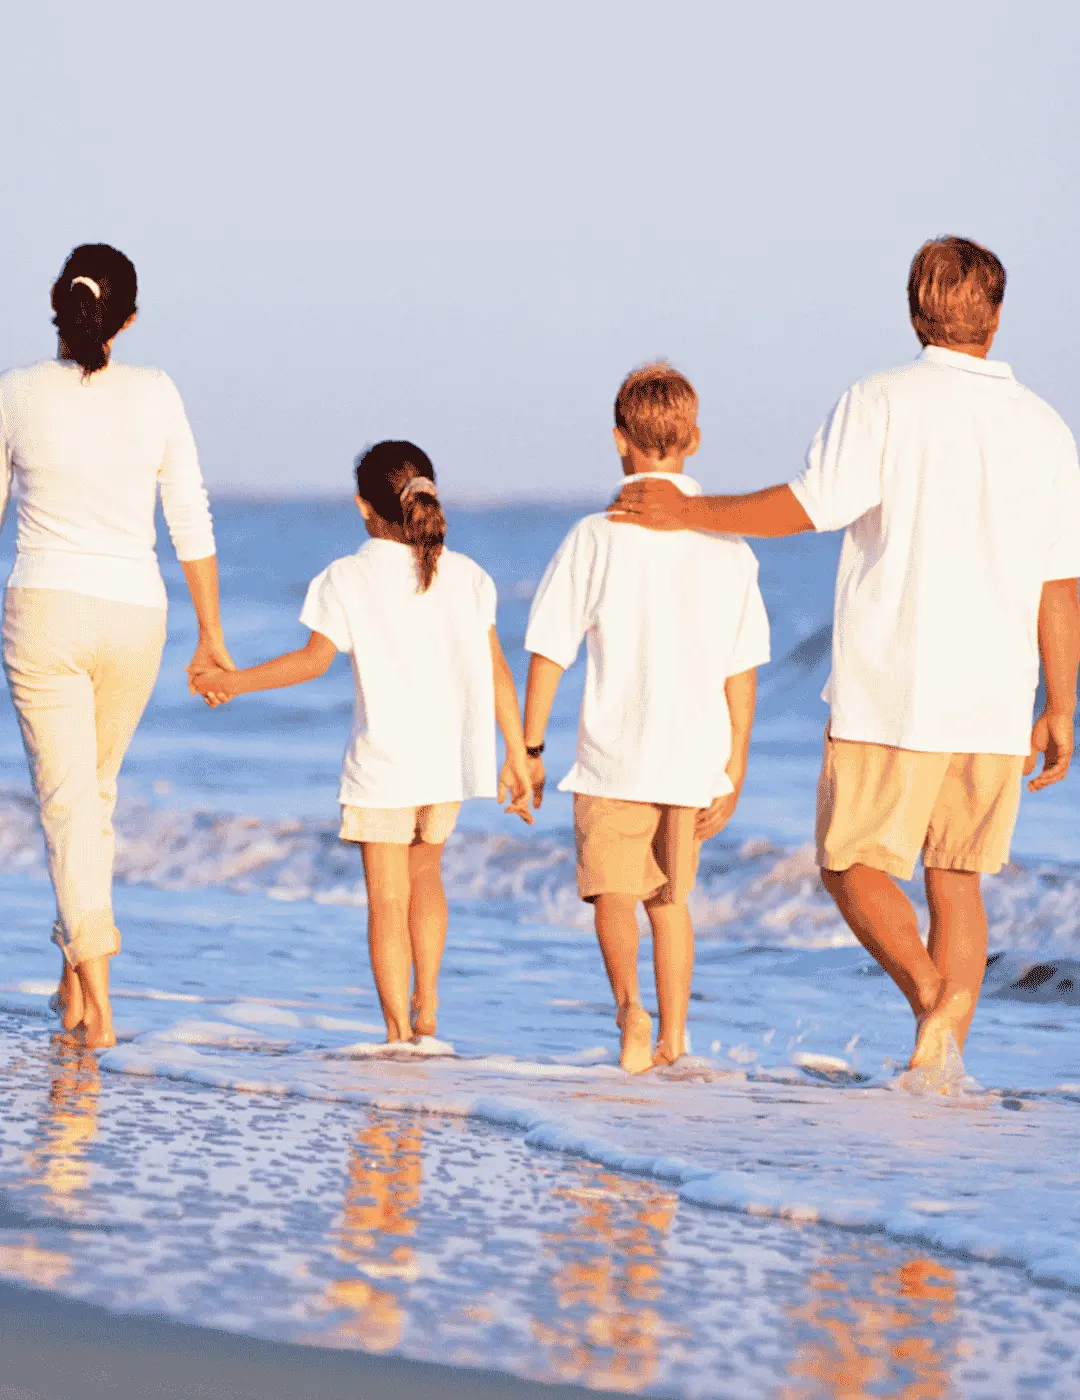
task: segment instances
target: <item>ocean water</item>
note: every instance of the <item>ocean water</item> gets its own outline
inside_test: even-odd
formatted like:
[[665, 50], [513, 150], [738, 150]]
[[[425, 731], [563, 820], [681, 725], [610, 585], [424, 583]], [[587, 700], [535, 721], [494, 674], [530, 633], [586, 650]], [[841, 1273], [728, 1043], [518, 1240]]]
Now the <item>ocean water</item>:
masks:
[[[619, 1072], [610, 994], [575, 882], [569, 798], [553, 790], [573, 751], [582, 663], [564, 677], [548, 741], [549, 794], [532, 830], [488, 803], [469, 803], [444, 859], [452, 912], [437, 1042], [388, 1055], [366, 960], [364, 886], [357, 853], [336, 841], [336, 777], [352, 711], [351, 674], [342, 657], [320, 681], [210, 710], [188, 697], [183, 672], [194, 638], [177, 566], [165, 566], [174, 606], [163, 673], [122, 778], [116, 899], [125, 950], [114, 966], [119, 1047], [94, 1057], [50, 1045], [46, 999], [57, 970], [42, 849], [10, 702], [0, 699], [0, 1227], [0, 1277], [270, 1336], [498, 1365], [523, 1374], [675, 1396], [1080, 1394], [1080, 952], [1080, 776], [1024, 801], [1012, 867], [986, 884], [994, 959], [968, 1048], [964, 1091], [945, 1097], [909, 1093], [898, 1080], [912, 1042], [908, 1008], [844, 928], [818, 881], [810, 846], [837, 539], [827, 536], [758, 545], [775, 661], [763, 671], [747, 789], [732, 825], [705, 849], [693, 910], [699, 939], [688, 1058], [670, 1071], [633, 1079]], [[349, 503], [223, 501], [216, 508], [226, 627], [236, 661], [248, 664], [296, 644], [307, 580], [361, 540]], [[475, 556], [496, 578], [503, 645], [523, 686], [526, 611], [546, 561], [579, 510], [546, 506], [452, 511], [450, 544]]]

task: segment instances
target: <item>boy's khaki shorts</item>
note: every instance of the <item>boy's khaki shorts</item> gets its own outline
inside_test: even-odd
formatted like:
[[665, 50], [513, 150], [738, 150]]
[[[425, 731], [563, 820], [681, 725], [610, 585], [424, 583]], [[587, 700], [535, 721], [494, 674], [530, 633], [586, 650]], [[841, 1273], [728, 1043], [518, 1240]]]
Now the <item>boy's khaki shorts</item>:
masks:
[[601, 894], [626, 894], [656, 905], [685, 902], [695, 883], [701, 843], [694, 837], [694, 825], [699, 809], [606, 798], [574, 793], [574, 818], [579, 896], [588, 903]]
[[443, 844], [454, 831], [461, 805], [460, 801], [415, 807], [395, 808], [374, 808], [343, 806], [340, 840], [361, 843], [381, 843], [411, 845], [420, 843]]
[[1007, 861], [1021, 796], [1023, 757], [1015, 755], [928, 753], [876, 744], [833, 739], [826, 733], [823, 763], [818, 787], [816, 832], [818, 864], [825, 870], [842, 871], [861, 863], [902, 879], [911, 879], [920, 851], [925, 867], [996, 874]]

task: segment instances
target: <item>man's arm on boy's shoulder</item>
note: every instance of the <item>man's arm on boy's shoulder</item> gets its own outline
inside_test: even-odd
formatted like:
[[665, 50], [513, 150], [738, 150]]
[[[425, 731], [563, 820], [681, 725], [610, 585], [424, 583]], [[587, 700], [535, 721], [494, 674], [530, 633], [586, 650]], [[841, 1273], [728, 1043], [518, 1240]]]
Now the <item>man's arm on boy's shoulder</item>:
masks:
[[710, 806], [700, 811], [695, 824], [695, 834], [699, 840], [707, 840], [718, 834], [734, 814], [744, 783], [747, 769], [751, 733], [756, 703], [756, 668], [728, 677], [724, 685], [731, 725], [731, 754], [726, 771], [735, 792], [714, 799]]
[[1042, 772], [1028, 783], [1028, 790], [1034, 792], [1060, 781], [1068, 773], [1074, 749], [1074, 719], [1077, 697], [1077, 678], [1080, 665], [1080, 598], [1076, 577], [1049, 581], [1043, 584], [1038, 621], [1038, 643], [1046, 689], [1046, 703], [1033, 728], [1030, 754], [1024, 766], [1025, 777], [1033, 772], [1040, 752], [1044, 755]]
[[788, 485], [778, 485], [747, 495], [698, 497], [687, 496], [671, 483], [651, 478], [642, 480], [630, 479], [625, 483], [619, 496], [608, 510], [608, 518], [616, 522], [635, 524], [655, 530], [694, 530], [757, 537], [782, 537], [813, 530], [814, 524]]

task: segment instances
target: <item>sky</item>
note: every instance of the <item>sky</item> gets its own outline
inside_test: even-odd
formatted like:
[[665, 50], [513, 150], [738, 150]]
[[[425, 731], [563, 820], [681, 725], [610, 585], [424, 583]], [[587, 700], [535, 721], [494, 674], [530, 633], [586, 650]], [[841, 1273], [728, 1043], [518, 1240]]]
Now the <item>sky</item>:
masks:
[[272, 0], [185, 0], [184, 5], [40, 0], [4, 6], [6, 69], [0, 82], [0, 367], [53, 355], [48, 290], [72, 245], [107, 240], [133, 257], [140, 276], [140, 320], [117, 344], [117, 358], [164, 367], [182, 390], [211, 490], [303, 495], [347, 491], [353, 455], [379, 437], [409, 437], [430, 452], [448, 500], [608, 496], [620, 472], [610, 435], [613, 396], [628, 369], [660, 355], [687, 372], [701, 395], [703, 444], [692, 470], [710, 490], [748, 489], [795, 475], [813, 431], [848, 383], [917, 353], [904, 298], [909, 260], [924, 239], [951, 231], [983, 241], [1002, 257], [1010, 278], [996, 352], [1080, 430], [1080, 258], [1080, 86], [1075, 82], [1080, 9], [1072, 0], [814, 1], [577, 0], [279, 4]]

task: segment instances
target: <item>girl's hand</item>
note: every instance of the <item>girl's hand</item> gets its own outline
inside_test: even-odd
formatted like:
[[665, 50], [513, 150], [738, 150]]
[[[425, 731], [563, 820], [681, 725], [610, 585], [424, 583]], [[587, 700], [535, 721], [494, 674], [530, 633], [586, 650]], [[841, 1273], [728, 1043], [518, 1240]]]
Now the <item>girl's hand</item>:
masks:
[[699, 810], [695, 822], [695, 838], [703, 842], [716, 836], [726, 825], [734, 813], [738, 800], [738, 793], [731, 793], [714, 799], [708, 808]]
[[530, 781], [529, 771], [521, 760], [507, 758], [500, 774], [498, 796], [500, 805], [510, 796], [512, 800], [505, 811], [519, 816], [528, 824], [533, 824], [534, 820], [529, 809]]
[[201, 694], [209, 705], [214, 706], [227, 702], [231, 697], [228, 692], [228, 672], [221, 668], [210, 668], [199, 671], [189, 668], [188, 673], [191, 694]]
[[223, 691], [211, 693], [195, 683], [196, 674], [204, 676], [216, 671], [221, 672], [235, 671], [237, 669], [226, 647], [222, 636], [212, 637], [201, 634], [193, 657], [187, 668], [189, 694], [202, 694], [208, 705], [214, 706], [228, 702], [231, 697]]

